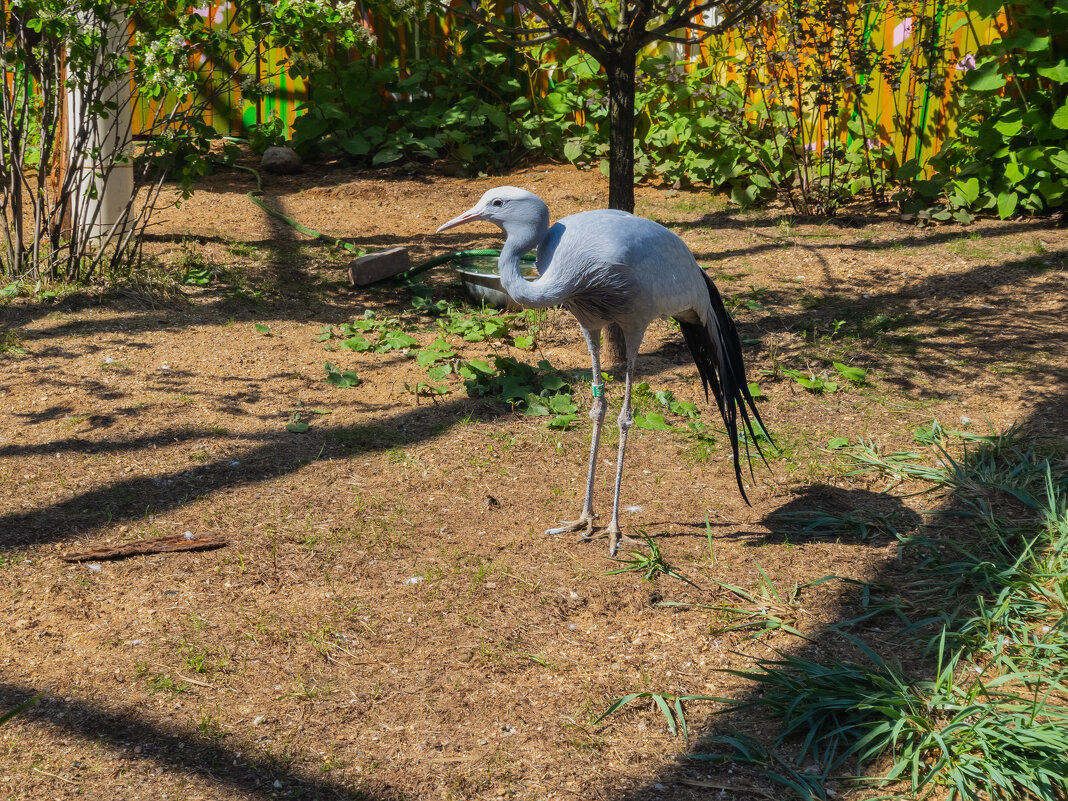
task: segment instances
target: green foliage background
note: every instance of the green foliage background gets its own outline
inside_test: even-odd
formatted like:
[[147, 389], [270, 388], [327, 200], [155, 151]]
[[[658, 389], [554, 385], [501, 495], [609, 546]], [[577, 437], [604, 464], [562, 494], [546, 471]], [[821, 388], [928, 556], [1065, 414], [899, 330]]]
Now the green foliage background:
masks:
[[[877, 122], [867, 118], [862, 101], [877, 74], [892, 84], [903, 75], [902, 53], [887, 55], [872, 43], [865, 9], [835, 0], [776, 8], [779, 34], [823, 54], [822, 62], [799, 70], [797, 56], [763, 50], [756, 24], [740, 33], [758, 70], [751, 73], [748, 86], [720, 80], [725, 52], [690, 70], [660, 54], [640, 58], [636, 94], [636, 179], [653, 178], [675, 185], [704, 185], [725, 192], [743, 208], [780, 196], [799, 213], [830, 214], [856, 196], [896, 200], [902, 210], [939, 220], [969, 222], [979, 213], [1006, 217], [1061, 208], [1068, 185], [1068, 104], [1066, 100], [1068, 0], [1048, 0], [1005, 7], [1011, 33], [974, 54], [974, 69], [962, 66], [949, 107], [960, 109], [956, 134], [935, 154], [917, 160], [872, 137]], [[590, 57], [560, 51], [506, 52], [472, 27], [456, 29], [447, 43], [449, 56], [408, 59], [402, 70], [397, 60], [335, 60], [311, 75], [311, 94], [296, 123], [293, 144], [306, 154], [341, 154], [364, 166], [415, 165], [440, 158], [453, 159], [472, 174], [505, 169], [530, 153], [567, 160], [581, 168], [604, 166], [609, 146], [605, 76]], [[914, 46], [925, 57], [946, 65], [945, 31], [932, 24], [918, 32]], [[944, 7], [987, 19], [1004, 8], [992, 0], [970, 0]], [[819, 109], [824, 131], [795, 110], [800, 104]]]

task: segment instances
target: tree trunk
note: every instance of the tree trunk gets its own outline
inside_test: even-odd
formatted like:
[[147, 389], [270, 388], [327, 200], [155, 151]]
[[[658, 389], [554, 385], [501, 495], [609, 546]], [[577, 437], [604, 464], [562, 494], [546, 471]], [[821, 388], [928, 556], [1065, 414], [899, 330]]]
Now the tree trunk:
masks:
[[609, 108], [609, 207], [630, 212], [634, 210], [634, 146], [633, 142], [634, 128], [636, 54], [629, 50], [611, 55], [605, 66], [608, 80]]
[[[624, 51], [613, 56], [605, 66], [608, 80], [610, 127], [609, 134], [609, 207], [633, 213], [634, 207], [634, 122], [636, 57], [634, 52]], [[604, 330], [603, 353], [605, 367], [622, 365], [625, 361], [626, 351], [623, 334], [618, 325], [613, 324]]]

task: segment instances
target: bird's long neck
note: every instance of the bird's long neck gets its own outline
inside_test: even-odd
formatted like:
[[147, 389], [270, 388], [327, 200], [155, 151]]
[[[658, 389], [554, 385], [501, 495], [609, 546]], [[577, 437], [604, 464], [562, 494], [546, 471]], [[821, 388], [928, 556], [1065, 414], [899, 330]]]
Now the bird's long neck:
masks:
[[546, 286], [539, 286], [543, 280], [527, 281], [520, 272], [521, 257], [540, 244], [548, 232], [548, 213], [547, 208], [543, 218], [534, 223], [509, 224], [505, 230], [506, 240], [502, 248], [498, 263], [502, 286], [512, 299], [523, 306], [541, 308], [556, 305], [562, 300], [545, 295]]

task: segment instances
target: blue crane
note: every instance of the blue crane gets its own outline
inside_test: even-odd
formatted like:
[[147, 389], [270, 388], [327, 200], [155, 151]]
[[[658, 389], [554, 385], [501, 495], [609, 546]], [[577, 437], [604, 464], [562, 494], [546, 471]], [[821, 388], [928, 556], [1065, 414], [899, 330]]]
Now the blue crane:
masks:
[[[581, 212], [562, 219], [550, 227], [549, 207], [537, 196], [526, 190], [506, 186], [488, 190], [474, 207], [439, 227], [438, 232], [476, 221], [489, 221], [503, 230], [506, 238], [498, 260], [502, 287], [518, 304], [535, 309], [561, 305], [576, 317], [592, 357], [592, 406], [590, 411], [593, 427], [585, 502], [580, 516], [546, 532], [552, 534], [584, 530], [580, 540], [594, 539], [593, 493], [600, 436], [607, 409], [600, 360], [601, 331], [614, 322], [622, 330], [625, 346], [625, 384], [622, 408], [618, 418], [619, 436], [612, 515], [607, 531], [610, 556], [615, 554], [623, 537], [618, 516], [627, 433], [633, 424], [631, 406], [632, 386], [639, 347], [650, 322], [664, 315], [676, 319], [700, 374], [707, 399], [711, 387], [730, 439], [737, 485], [748, 504], [740, 476], [738, 415], [749, 434], [744, 436], [747, 452], [750, 440], [759, 446], [749, 412], [763, 431], [763, 425], [748, 388], [738, 332], [713, 282], [696, 262], [688, 247], [678, 236], [656, 222], [613, 209]], [[528, 280], [520, 274], [520, 257], [536, 247], [538, 279]]]

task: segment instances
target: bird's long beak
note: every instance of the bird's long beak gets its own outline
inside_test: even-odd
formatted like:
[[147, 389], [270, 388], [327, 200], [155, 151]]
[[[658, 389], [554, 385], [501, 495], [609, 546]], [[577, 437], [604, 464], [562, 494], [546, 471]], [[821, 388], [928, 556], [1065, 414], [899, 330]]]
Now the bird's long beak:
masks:
[[465, 212], [442, 225], [437, 230], [438, 233], [457, 226], [465, 224], [469, 222], [476, 221], [484, 219], [480, 208], [475, 206]]

